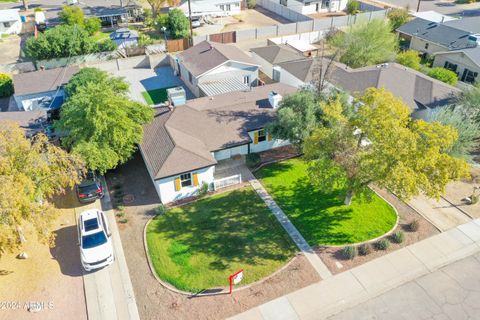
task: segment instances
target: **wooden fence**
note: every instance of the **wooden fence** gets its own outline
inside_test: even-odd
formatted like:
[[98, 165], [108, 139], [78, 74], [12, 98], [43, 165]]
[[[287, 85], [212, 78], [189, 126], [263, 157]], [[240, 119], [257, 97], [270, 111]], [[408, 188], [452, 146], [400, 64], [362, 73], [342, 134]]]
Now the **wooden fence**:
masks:
[[166, 46], [168, 52], [176, 52], [185, 50], [189, 48], [190, 47], [190, 43], [188, 39], [186, 37], [185, 39], [167, 40]]
[[209, 36], [209, 40], [213, 42], [224, 43], [236, 43], [236, 32], [234, 31], [230, 31], [232, 32], [226, 32], [214, 34], [210, 34]]

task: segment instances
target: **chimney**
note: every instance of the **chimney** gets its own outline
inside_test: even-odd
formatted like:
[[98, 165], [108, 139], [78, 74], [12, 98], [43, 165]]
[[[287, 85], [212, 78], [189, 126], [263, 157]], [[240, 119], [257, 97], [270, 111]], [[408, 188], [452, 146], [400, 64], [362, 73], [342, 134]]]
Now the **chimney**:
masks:
[[279, 108], [278, 107], [279, 105], [282, 100], [283, 97], [279, 94], [274, 91], [271, 91], [268, 96], [268, 98], [269, 102], [273, 109]]

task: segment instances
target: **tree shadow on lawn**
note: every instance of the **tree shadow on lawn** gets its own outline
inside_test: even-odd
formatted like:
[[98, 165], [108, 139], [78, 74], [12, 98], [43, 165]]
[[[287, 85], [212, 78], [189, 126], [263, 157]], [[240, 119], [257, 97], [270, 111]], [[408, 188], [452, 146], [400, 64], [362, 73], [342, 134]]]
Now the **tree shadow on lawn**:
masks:
[[[257, 265], [264, 259], [268, 260], [285, 261], [293, 254], [293, 245], [288, 236], [279, 225], [274, 226], [275, 221], [273, 215], [253, 190], [235, 190], [228, 195], [229, 199], [215, 197], [203, 199], [192, 204], [181, 207], [182, 213], [175, 209], [160, 217], [154, 230], [177, 242], [181, 243], [191, 254], [204, 253], [215, 260], [209, 263], [209, 270], [224, 270], [229, 268], [229, 262], [236, 262]], [[169, 252], [171, 259], [176, 260], [176, 255], [185, 255], [185, 251]]]

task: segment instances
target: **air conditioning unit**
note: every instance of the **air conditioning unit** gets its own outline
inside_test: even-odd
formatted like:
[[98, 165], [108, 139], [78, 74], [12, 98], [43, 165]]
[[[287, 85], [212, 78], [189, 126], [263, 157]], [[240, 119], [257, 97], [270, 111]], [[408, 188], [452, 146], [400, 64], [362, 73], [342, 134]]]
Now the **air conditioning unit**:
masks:
[[179, 87], [175, 87], [173, 88], [167, 89], [167, 93], [169, 104], [175, 106], [180, 106], [185, 104], [186, 102], [186, 93], [184, 88], [180, 86]]

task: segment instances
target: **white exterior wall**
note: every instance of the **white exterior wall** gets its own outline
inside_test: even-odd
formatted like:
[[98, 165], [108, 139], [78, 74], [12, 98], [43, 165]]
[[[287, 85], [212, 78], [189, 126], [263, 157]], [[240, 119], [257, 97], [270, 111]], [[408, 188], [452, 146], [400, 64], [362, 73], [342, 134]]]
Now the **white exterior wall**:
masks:
[[[325, 12], [333, 12], [345, 10], [348, 0], [330, 0], [330, 8], [321, 8], [322, 1], [317, 2], [319, 7], [318, 11], [316, 10], [317, 6], [315, 2], [309, 4], [305, 4], [299, 1], [291, 0], [287, 0], [287, 8], [299, 13], [306, 15], [310, 14], [314, 14], [318, 12], [322, 13]], [[280, 4], [280, 0], [274, 0], [274, 2]]]
[[[432, 43], [416, 37], [412, 37], [410, 43], [410, 47], [408, 48], [418, 51], [422, 52], [426, 52], [428, 54], [432, 54], [437, 52], [448, 51], [448, 48]], [[428, 49], [425, 49], [425, 46], [427, 42], [429, 44]]]
[[253, 52], [251, 52], [254, 59], [260, 66], [261, 71], [268, 76], [268, 77], [273, 78], [273, 68], [272, 64]]
[[155, 180], [155, 186], [159, 194], [161, 202], [165, 204], [174, 201], [178, 200], [195, 195], [204, 181], [210, 185], [214, 180], [214, 165], [209, 167], [193, 171], [190, 173], [198, 173], [198, 186], [183, 187], [179, 191], [175, 191], [175, 179], [180, 175], [165, 178], [157, 180]]
[[[290, 142], [286, 140], [274, 139], [270, 141], [267, 140], [260, 142], [256, 144], [252, 143], [250, 143], [250, 153], [255, 153], [264, 151], [279, 147], [285, 146], [290, 144]], [[252, 141], [254, 141], [254, 131], [248, 133]]]
[[197, 85], [206, 81], [219, 80], [230, 78], [237, 78], [242, 80], [244, 76], [250, 76], [250, 86], [256, 85], [258, 77], [258, 67], [234, 62], [227, 62], [227, 63], [212, 70], [197, 78]]
[[[21, 33], [22, 25], [21, 20], [20, 22], [20, 17], [18, 17], [18, 20], [2, 22], [0, 22], [0, 35], [3, 34], [17, 34]], [[5, 22], [6, 23], [11, 25], [8, 27], [5, 26]]]
[[243, 146], [239, 146], [231, 148], [221, 150], [213, 152], [214, 157], [217, 161], [231, 158], [236, 155], [240, 155], [238, 154], [244, 155], [248, 154], [248, 145], [241, 145]]
[[282, 83], [298, 88], [305, 86], [305, 82], [302, 81], [297, 78], [285, 70], [281, 68], [280, 69], [280, 83]]
[[[459, 76], [460, 81], [464, 71], [466, 69], [471, 71], [476, 72], [480, 75], [480, 66], [472, 61], [468, 56], [461, 52], [452, 52], [452, 53], [436, 55], [434, 60], [433, 67], [444, 67], [446, 61], [447, 61], [453, 64], [457, 64], [456, 72]], [[476, 80], [478, 81], [480, 80], [480, 76], [477, 76]], [[480, 65], [480, 60], [479, 63]]]
[[185, 67], [181, 61], [180, 61], [179, 65], [180, 71], [180, 77], [190, 90], [197, 98], [200, 97], [200, 91], [198, 87], [198, 80], [192, 74], [192, 82], [190, 82], [189, 77], [189, 72]]

